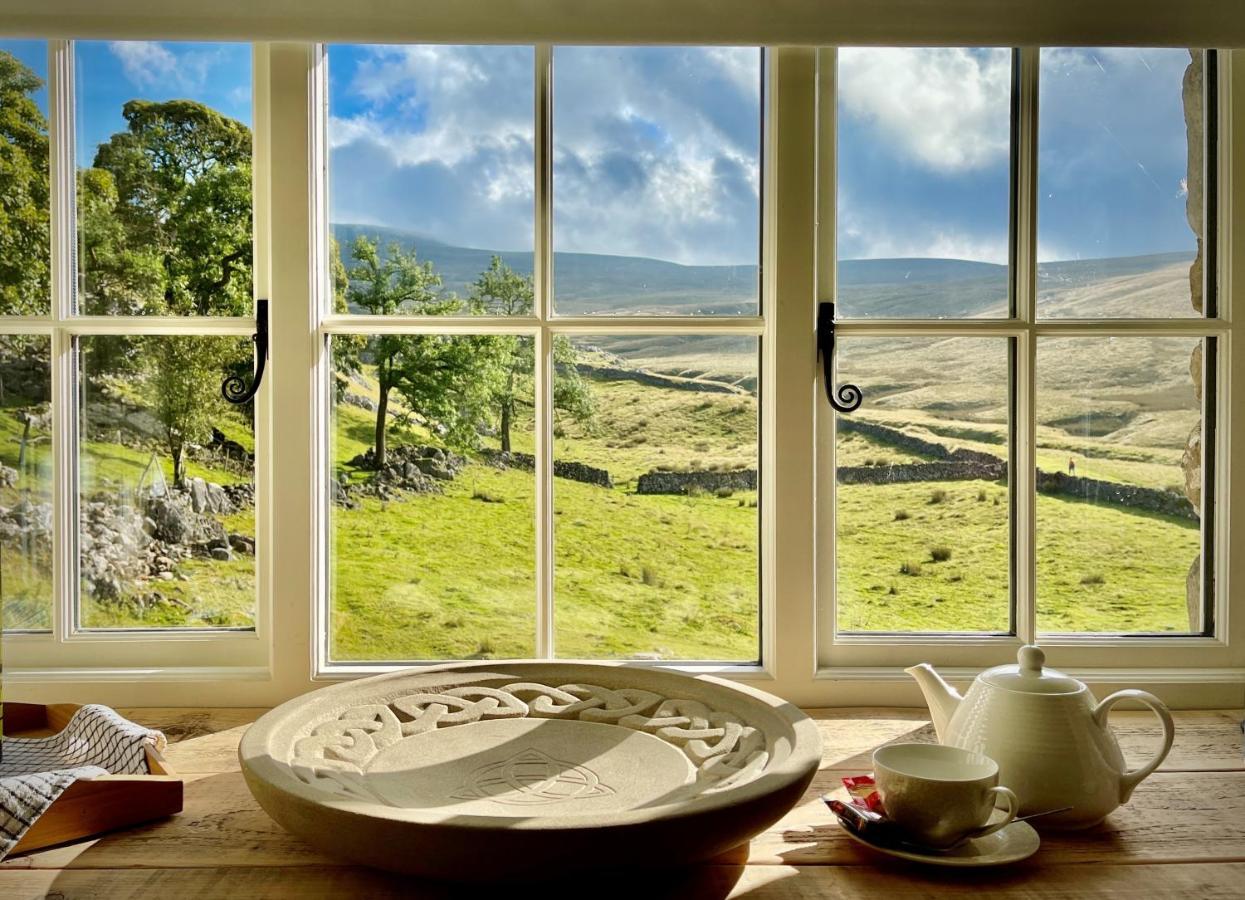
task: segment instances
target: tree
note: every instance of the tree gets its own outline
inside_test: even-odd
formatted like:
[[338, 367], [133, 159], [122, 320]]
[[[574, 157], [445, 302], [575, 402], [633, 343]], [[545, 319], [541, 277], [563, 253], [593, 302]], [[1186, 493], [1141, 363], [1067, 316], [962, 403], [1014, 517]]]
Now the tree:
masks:
[[83, 227], [84, 272], [83, 308], [88, 314], [245, 315], [251, 310], [252, 233], [251, 136], [247, 126], [189, 99], [160, 102], [130, 100], [122, 109], [128, 127], [98, 147], [92, 169], [82, 172], [78, 181], [88, 202], [89, 222]]
[[[500, 447], [503, 452], [511, 452], [511, 434], [517, 401], [533, 402], [534, 348], [531, 338], [519, 336], [498, 336], [498, 348], [501, 377], [496, 380], [491, 400], [498, 413]], [[494, 254], [488, 267], [472, 286], [469, 305], [473, 313], [503, 316], [531, 315], [534, 308], [534, 290], [531, 278], [520, 275]], [[590, 423], [594, 414], [594, 404], [588, 384], [580, 375], [576, 365], [577, 352], [567, 336], [555, 336], [553, 343], [554, 369], [554, 408], [568, 414], [577, 422]]]
[[[429, 335], [379, 334], [369, 340], [367, 352], [376, 368], [379, 392], [374, 439], [376, 466], [383, 467], [387, 455], [386, 430], [390, 397], [394, 388], [400, 388], [413, 409], [430, 419], [452, 418], [445, 406], [451, 392], [451, 380], [461, 380], [463, 360], [453, 350], [453, 342]], [[420, 262], [414, 250], [406, 252], [397, 244], [391, 244], [382, 258], [376, 241], [360, 235], [354, 242], [351, 254], [354, 264], [349, 270], [348, 300], [351, 305], [362, 308], [375, 315], [443, 315], [455, 312], [461, 305], [457, 297], [440, 295], [441, 279], [429, 262]]]
[[215, 338], [198, 336], [158, 337], [140, 338], [139, 354], [151, 363], [151, 373], [143, 383], [150, 410], [161, 425], [166, 448], [172, 458], [174, 484], [185, 480], [185, 452], [188, 445], [204, 443], [211, 437], [213, 420], [221, 415], [224, 402], [219, 395], [220, 374], [233, 350], [227, 343]]
[[[335, 335], [331, 342], [332, 364], [334, 372], [333, 383], [334, 402], [342, 403], [348, 390], [350, 377], [361, 371], [360, 354], [366, 346], [366, 338], [358, 335]], [[335, 314], [349, 313], [348, 295], [350, 284], [349, 274], [341, 258], [340, 245], [335, 235], [330, 235], [329, 277], [332, 290], [332, 307]]]
[[[252, 232], [251, 137], [248, 127], [192, 100], [157, 102], [130, 100], [122, 109], [128, 127], [98, 147], [92, 167], [78, 172], [78, 206], [83, 312], [96, 315], [247, 315], [252, 307]], [[224, 373], [250, 367], [250, 350], [239, 341], [208, 337], [131, 339], [103, 336], [92, 338], [93, 373], [131, 377], [162, 427], [165, 445], [172, 458], [175, 483], [184, 480], [186, 446], [208, 440], [211, 430], [210, 417], [225, 412], [218, 393]]]
[[50, 301], [50, 249], [48, 148], [47, 121], [32, 96], [42, 87], [42, 81], [28, 68], [8, 52], [0, 51], [0, 314], [45, 314]]

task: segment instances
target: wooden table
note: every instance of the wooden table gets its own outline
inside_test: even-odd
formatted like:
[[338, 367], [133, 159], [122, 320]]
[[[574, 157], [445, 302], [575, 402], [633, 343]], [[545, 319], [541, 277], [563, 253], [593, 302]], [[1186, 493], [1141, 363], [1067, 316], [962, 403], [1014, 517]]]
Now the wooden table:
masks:
[[[822, 768], [805, 798], [787, 817], [745, 847], [701, 866], [672, 872], [636, 871], [633, 878], [615, 878], [611, 892], [569, 885], [532, 892], [495, 888], [474, 893], [340, 864], [282, 831], [251, 799], [239, 771], [235, 750], [242, 733], [262, 709], [130, 709], [124, 715], [167, 733], [169, 766], [186, 777], [185, 812], [173, 818], [100, 838], [0, 862], [0, 898], [171, 898], [175, 900], [266, 897], [345, 898], [500, 896], [679, 898], [951, 898], [970, 892], [975, 897], [1245, 899], [1245, 772], [1241, 725], [1245, 709], [1178, 713], [1176, 745], [1162, 769], [1139, 787], [1132, 801], [1091, 832], [1046, 835], [1038, 855], [1011, 868], [961, 872], [910, 865], [872, 854], [845, 838], [819, 799], [846, 775], [868, 771], [870, 750], [889, 741], [934, 739], [925, 714], [917, 710], [847, 709], [813, 711], [826, 744]], [[1122, 712], [1111, 717], [1128, 758], [1139, 761], [1152, 751], [1158, 729], [1149, 713]], [[488, 847], [480, 847], [480, 866], [488, 866]]]

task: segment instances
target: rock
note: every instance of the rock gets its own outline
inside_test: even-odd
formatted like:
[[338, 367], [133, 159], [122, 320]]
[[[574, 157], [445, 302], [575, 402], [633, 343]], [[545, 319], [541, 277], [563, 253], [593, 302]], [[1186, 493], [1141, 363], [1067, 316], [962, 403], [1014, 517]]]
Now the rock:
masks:
[[18, 471], [0, 463], [0, 487], [11, 487], [16, 485], [19, 475]]
[[254, 543], [252, 538], [244, 535], [234, 533], [228, 536], [229, 545], [231, 549], [239, 553], [250, 555], [254, 554]]
[[220, 561], [229, 561], [233, 559], [233, 555], [228, 548], [220, 547], [213, 547], [210, 551], [211, 558]]
[[209, 501], [206, 482], [201, 478], [192, 478], [189, 482], [189, 490], [193, 511], [196, 513], [202, 513], [210, 510]]

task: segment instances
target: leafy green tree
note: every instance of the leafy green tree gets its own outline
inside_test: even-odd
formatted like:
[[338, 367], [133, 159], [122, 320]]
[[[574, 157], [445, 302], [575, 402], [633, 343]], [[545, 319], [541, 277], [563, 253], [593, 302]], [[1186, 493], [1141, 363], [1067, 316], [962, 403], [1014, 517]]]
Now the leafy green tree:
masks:
[[165, 445], [172, 459], [174, 483], [183, 483], [187, 445], [205, 443], [211, 438], [213, 424], [225, 413], [224, 402], [219, 393], [220, 373], [236, 350], [220, 339], [200, 336], [161, 336], [140, 339], [139, 353], [143, 359], [150, 361], [151, 372], [141, 385], [150, 411], [160, 423]]
[[131, 100], [122, 109], [128, 127], [97, 148], [93, 168], [79, 175], [89, 210], [82, 234], [84, 311], [93, 314], [246, 315], [251, 308], [252, 236], [251, 136], [247, 126], [193, 100], [158, 102]]
[[[498, 428], [501, 451], [511, 451], [511, 433], [517, 402], [531, 403], [533, 399], [534, 347], [531, 339], [519, 336], [499, 336], [497, 341], [502, 375], [494, 383], [492, 403], [498, 414]], [[488, 267], [473, 284], [469, 304], [473, 313], [503, 316], [531, 315], [534, 308], [534, 292], [531, 278], [520, 275], [494, 254]], [[554, 380], [554, 407], [581, 423], [591, 423], [594, 413], [594, 403], [587, 381], [581, 377], [576, 365], [577, 354], [569, 338], [556, 335], [552, 344], [556, 376]]]
[[[339, 403], [343, 401], [348, 390], [350, 377], [361, 371], [360, 354], [366, 346], [366, 338], [358, 335], [334, 335], [332, 342], [332, 364], [334, 372], [333, 382], [334, 400]], [[350, 284], [348, 271], [342, 260], [339, 242], [334, 235], [330, 235], [329, 275], [332, 292], [332, 309], [335, 314], [344, 314], [349, 312], [348, 296]]]
[[[483, 397], [488, 394], [479, 387], [491, 371], [485, 354], [474, 360], [470, 340], [456, 340], [444, 335], [379, 334], [370, 339], [365, 352], [376, 367], [379, 392], [374, 439], [376, 466], [384, 466], [387, 456], [386, 430], [391, 393], [397, 388], [410, 408], [441, 429], [450, 443], [470, 443]], [[382, 257], [377, 242], [360, 235], [353, 244], [351, 255], [354, 264], [349, 270], [348, 298], [350, 305], [376, 315], [447, 315], [462, 309], [460, 299], [440, 294], [441, 280], [430, 262], [420, 262], [414, 250], [406, 252], [397, 244], [391, 244]], [[488, 350], [481, 338], [476, 350]]]
[[8, 52], [0, 51], [0, 314], [38, 314], [47, 312], [50, 296], [49, 177], [47, 122], [32, 96], [42, 87], [42, 81], [28, 68]]

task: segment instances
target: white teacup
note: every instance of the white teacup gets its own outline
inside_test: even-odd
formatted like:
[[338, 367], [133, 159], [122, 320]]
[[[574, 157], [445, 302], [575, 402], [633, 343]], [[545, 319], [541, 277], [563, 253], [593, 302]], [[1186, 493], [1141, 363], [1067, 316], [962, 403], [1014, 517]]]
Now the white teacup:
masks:
[[[949, 848], [963, 840], [977, 838], [996, 832], [1013, 821], [1019, 808], [1017, 797], [1010, 789], [998, 785], [998, 764], [988, 757], [959, 748], [935, 744], [905, 743], [881, 747], [873, 753], [874, 780], [887, 816], [916, 843], [937, 849]], [[1007, 800], [1006, 819], [993, 824], [987, 824], [1000, 796]]]

